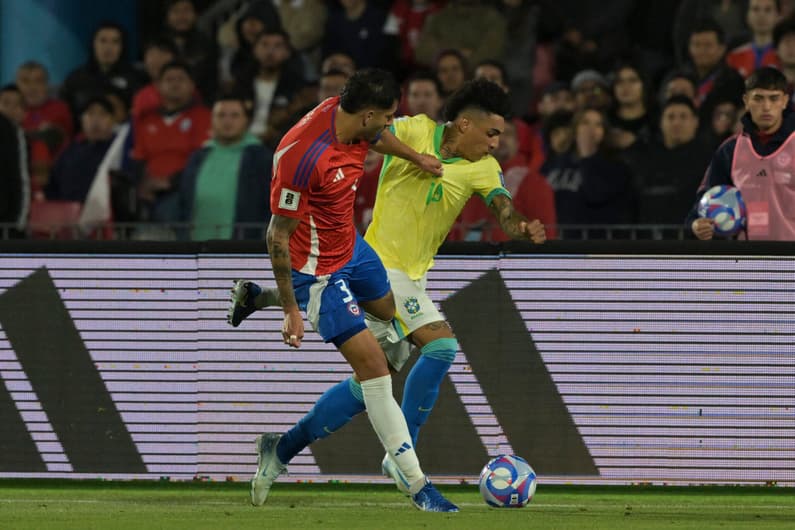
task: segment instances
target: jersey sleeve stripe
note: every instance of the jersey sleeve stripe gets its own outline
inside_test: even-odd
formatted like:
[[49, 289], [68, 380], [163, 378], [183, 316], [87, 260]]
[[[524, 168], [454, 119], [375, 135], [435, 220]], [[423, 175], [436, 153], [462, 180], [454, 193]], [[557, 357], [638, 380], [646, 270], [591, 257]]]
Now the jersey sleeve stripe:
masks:
[[330, 131], [326, 130], [313, 142], [308, 150], [303, 155], [297, 167], [292, 183], [297, 187], [305, 186], [308, 181], [307, 177], [315, 163], [319, 155], [324, 149], [330, 137]]
[[325, 150], [330, 146], [330, 142], [328, 143], [321, 143], [320, 147], [317, 151], [312, 157], [308, 164], [303, 171], [300, 177], [300, 186], [304, 187], [308, 185], [312, 172], [318, 160]]

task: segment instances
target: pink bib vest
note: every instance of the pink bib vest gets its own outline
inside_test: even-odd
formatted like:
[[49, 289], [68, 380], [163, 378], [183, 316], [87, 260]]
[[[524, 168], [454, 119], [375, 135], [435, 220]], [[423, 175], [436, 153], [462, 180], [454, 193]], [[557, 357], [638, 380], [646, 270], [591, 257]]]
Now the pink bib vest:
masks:
[[740, 191], [748, 210], [748, 239], [753, 240], [768, 240], [795, 241], [795, 134], [789, 136], [782, 146], [769, 156], [760, 156], [754, 151], [750, 138], [745, 135], [739, 136], [735, 147], [731, 174], [734, 184]]

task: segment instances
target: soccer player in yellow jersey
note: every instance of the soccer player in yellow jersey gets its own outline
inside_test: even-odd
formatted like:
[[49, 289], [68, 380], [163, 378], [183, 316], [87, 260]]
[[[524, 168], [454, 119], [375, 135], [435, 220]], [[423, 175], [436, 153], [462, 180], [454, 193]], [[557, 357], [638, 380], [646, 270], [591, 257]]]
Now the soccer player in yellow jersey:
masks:
[[[418, 153], [436, 156], [442, 164], [442, 176], [436, 177], [399, 158], [387, 156], [381, 172], [372, 221], [365, 236], [385, 265], [395, 300], [398, 318], [392, 324], [368, 317], [368, 325], [384, 348], [392, 369], [400, 370], [408, 358], [411, 343], [419, 349], [421, 356], [407, 377], [402, 407], [415, 447], [419, 429], [425, 423], [438, 395], [440, 385], [455, 357], [458, 345], [451, 329], [425, 291], [427, 271], [433, 266], [433, 258], [465, 204], [473, 194], [479, 195], [494, 213], [505, 233], [516, 239], [526, 239], [540, 244], [545, 241], [544, 226], [537, 220], [530, 221], [513, 209], [510, 193], [503, 186], [500, 166], [491, 154], [498, 144], [509, 108], [508, 97], [498, 85], [482, 78], [467, 83], [449, 98], [444, 112], [445, 124], [440, 125], [424, 115], [398, 119], [381, 138], [388, 145], [392, 135]], [[328, 390], [310, 413], [283, 437], [295, 455], [314, 440], [338, 429], [364, 408], [357, 382], [352, 377]], [[278, 297], [272, 289], [263, 290], [252, 282], [240, 280], [235, 283], [228, 318], [234, 327], [257, 309], [278, 303]], [[395, 480], [398, 488], [405, 492], [407, 483], [389, 456], [383, 459], [383, 471]], [[324, 429], [312, 428], [319, 418]]]

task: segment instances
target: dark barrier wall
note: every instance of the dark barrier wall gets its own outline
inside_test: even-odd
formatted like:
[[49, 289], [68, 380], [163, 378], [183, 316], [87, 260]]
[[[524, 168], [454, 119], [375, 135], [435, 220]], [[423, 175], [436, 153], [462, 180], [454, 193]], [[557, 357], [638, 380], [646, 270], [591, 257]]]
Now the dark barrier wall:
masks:
[[[456, 331], [461, 348], [428, 424], [421, 433], [418, 448], [425, 470], [441, 481], [473, 480], [489, 456], [512, 452], [528, 459], [546, 482], [615, 483], [795, 483], [795, 245], [775, 244], [605, 242], [524, 247], [448, 246], [429, 276], [429, 290]], [[224, 323], [228, 291], [234, 277], [273, 281], [261, 244], [49, 244], [21, 242], [0, 248], [0, 477], [210, 478], [245, 480], [255, 468], [252, 439], [262, 431], [283, 431], [303, 415], [324, 390], [350, 374], [340, 355], [310, 332], [300, 351], [287, 349], [280, 341], [281, 310], [260, 311], [236, 330]], [[381, 449], [364, 416], [292, 461], [289, 480], [373, 480], [380, 467]], [[398, 394], [407, 371], [395, 378]]]

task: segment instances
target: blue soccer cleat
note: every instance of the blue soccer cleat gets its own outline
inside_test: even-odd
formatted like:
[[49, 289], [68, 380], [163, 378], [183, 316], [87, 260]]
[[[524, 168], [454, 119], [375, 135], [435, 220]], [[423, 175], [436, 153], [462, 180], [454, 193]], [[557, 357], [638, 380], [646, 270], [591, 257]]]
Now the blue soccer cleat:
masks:
[[459, 508], [448, 500], [426, 479], [426, 483], [423, 488], [411, 497], [413, 505], [421, 511], [434, 512], [458, 512]]
[[242, 321], [257, 310], [255, 303], [255, 299], [262, 291], [261, 287], [254, 282], [243, 280], [236, 280], [231, 290], [230, 305], [227, 314], [227, 322], [234, 327], [238, 327]]
[[277, 478], [286, 470], [286, 466], [279, 461], [276, 450], [281, 435], [269, 433], [260, 435], [256, 439], [256, 448], [258, 456], [257, 461], [257, 471], [251, 481], [250, 495], [252, 505], [257, 506], [261, 506], [266, 502], [270, 489]]

